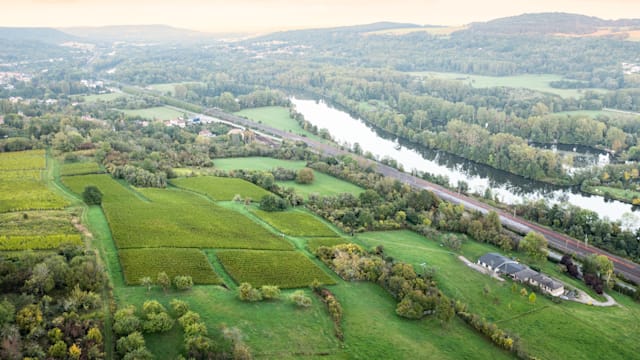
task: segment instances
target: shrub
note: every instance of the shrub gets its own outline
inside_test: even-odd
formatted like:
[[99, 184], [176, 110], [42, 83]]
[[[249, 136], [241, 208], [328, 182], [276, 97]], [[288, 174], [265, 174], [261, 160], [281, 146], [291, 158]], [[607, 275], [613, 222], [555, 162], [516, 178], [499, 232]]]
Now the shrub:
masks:
[[113, 331], [118, 335], [126, 335], [134, 332], [140, 330], [140, 320], [135, 314], [135, 308], [132, 306], [130, 306], [119, 310], [115, 313], [114, 318]]
[[246, 301], [253, 302], [262, 300], [262, 296], [261, 292], [257, 289], [253, 288], [251, 284], [247, 283], [241, 283], [238, 289], [238, 295], [241, 301]]
[[151, 333], [164, 332], [168, 331], [172, 328], [174, 324], [174, 320], [165, 312], [161, 312], [157, 313], [151, 313], [147, 315], [146, 319], [143, 323], [143, 328], [145, 332]]
[[264, 300], [276, 300], [280, 298], [280, 290], [277, 286], [269, 285], [263, 285], [260, 290], [260, 291]]
[[124, 356], [124, 355], [133, 351], [140, 348], [144, 348], [145, 342], [143, 335], [139, 332], [136, 331], [128, 335], [117, 340], [116, 349], [119, 354]]
[[312, 302], [311, 298], [306, 295], [303, 290], [298, 290], [293, 293], [290, 297], [291, 301], [295, 304], [300, 307], [306, 307], [304, 308], [311, 306]]
[[312, 169], [306, 167], [304, 168], [299, 170], [297, 175], [296, 178], [296, 182], [300, 184], [310, 184], [313, 182], [314, 178], [314, 173]]
[[103, 196], [102, 192], [97, 187], [93, 185], [88, 185], [90, 186], [86, 186], [82, 194], [83, 201], [88, 205], [101, 205]]
[[177, 276], [175, 277], [174, 278], [174, 283], [177, 289], [183, 291], [191, 289], [193, 286], [193, 281], [191, 276]]
[[172, 299], [170, 303], [172, 309], [176, 315], [176, 317], [180, 318], [181, 317], [189, 311], [189, 305], [184, 301], [176, 299]]
[[277, 211], [283, 211], [287, 209], [288, 205], [286, 200], [272, 194], [267, 195], [263, 196], [260, 202], [260, 209], [266, 211], [270, 212]]

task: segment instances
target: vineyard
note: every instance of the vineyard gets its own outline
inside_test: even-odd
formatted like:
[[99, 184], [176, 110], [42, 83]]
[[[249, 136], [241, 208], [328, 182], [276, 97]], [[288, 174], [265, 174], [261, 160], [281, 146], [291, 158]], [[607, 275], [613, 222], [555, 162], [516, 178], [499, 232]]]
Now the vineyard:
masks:
[[42, 171], [46, 164], [44, 151], [40, 150], [32, 151], [5, 153], [0, 153], [0, 212], [49, 209], [61, 209], [67, 206], [68, 202], [48, 188], [42, 177]]
[[67, 244], [82, 245], [82, 240], [80, 234], [54, 234], [52, 235], [36, 235], [28, 236], [0, 235], [0, 251], [31, 250], [43, 250], [56, 249], [63, 244]]
[[248, 197], [254, 200], [259, 200], [265, 195], [270, 194], [266, 190], [242, 179], [206, 176], [201, 177], [181, 178], [170, 181], [176, 186], [204, 194], [215, 200], [222, 201], [228, 201], [233, 199], [235, 195], [240, 195], [243, 199]]
[[214, 271], [206, 256], [202, 251], [195, 249], [163, 248], [156, 248], [154, 249], [128, 249], [119, 251], [120, 259], [123, 269], [126, 283], [131, 285], [140, 283], [141, 278], [147, 276], [155, 280], [159, 272], [166, 272], [171, 279], [178, 275], [186, 275], [191, 276], [195, 284], [220, 284], [221, 280]]
[[67, 243], [81, 245], [82, 243], [81, 237], [76, 230], [70, 220], [70, 215], [67, 211], [50, 210], [48, 211], [37, 211], [6, 213], [0, 215], [0, 228], [2, 232], [0, 236], [0, 251], [31, 250], [41, 250], [54, 249], [59, 247], [59, 245]]
[[276, 285], [282, 288], [308, 287], [315, 279], [324, 284], [332, 284], [336, 283], [325, 272], [300, 252], [290, 251], [257, 251], [235, 250], [224, 250], [216, 252], [218, 258], [226, 270], [236, 283], [248, 282], [254, 286], [271, 285]]
[[111, 228], [116, 244], [120, 249], [129, 248], [156, 247], [202, 248], [229, 248], [291, 250], [292, 245], [249, 219], [238, 212], [215, 205], [202, 196], [177, 189], [138, 188], [131, 191], [106, 175], [69, 176], [63, 179], [64, 184], [77, 193], [81, 193], [86, 185], [95, 185], [105, 194], [102, 205]]
[[9, 152], [0, 153], [0, 171], [23, 170], [40, 170], [44, 169], [46, 165], [45, 154], [45, 150], [30, 150], [32, 151]]
[[76, 175], [97, 174], [103, 172], [98, 164], [94, 162], [79, 162], [75, 163], [66, 163], [62, 165], [60, 175], [65, 176]]
[[263, 220], [283, 233], [292, 236], [315, 237], [335, 237], [337, 234], [326, 225], [311, 214], [298, 210], [292, 210], [281, 212], [268, 212], [254, 209], [254, 213]]

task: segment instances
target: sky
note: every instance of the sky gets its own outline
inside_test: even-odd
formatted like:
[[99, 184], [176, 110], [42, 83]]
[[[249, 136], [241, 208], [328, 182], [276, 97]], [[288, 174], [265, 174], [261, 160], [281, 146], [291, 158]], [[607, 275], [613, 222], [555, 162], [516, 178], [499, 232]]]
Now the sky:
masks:
[[33, 26], [56, 27], [118, 25], [161, 24], [208, 32], [268, 31], [287, 29], [350, 25], [386, 21], [406, 22], [424, 25], [461, 25], [476, 21], [484, 21], [496, 18], [535, 12], [572, 12], [609, 19], [640, 17], [640, 0], [322, 0], [103, 0], [0, 0], [0, 26]]

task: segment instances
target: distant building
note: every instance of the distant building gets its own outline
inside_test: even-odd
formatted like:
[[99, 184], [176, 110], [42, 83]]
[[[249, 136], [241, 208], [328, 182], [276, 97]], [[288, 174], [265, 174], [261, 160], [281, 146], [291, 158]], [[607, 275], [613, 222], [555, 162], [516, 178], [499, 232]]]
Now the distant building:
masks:
[[504, 274], [519, 282], [524, 283], [539, 287], [542, 291], [553, 296], [561, 296], [564, 292], [564, 286], [562, 282], [555, 280], [511, 259], [496, 253], [489, 253], [482, 256], [478, 259], [477, 264], [486, 268], [497, 274]]

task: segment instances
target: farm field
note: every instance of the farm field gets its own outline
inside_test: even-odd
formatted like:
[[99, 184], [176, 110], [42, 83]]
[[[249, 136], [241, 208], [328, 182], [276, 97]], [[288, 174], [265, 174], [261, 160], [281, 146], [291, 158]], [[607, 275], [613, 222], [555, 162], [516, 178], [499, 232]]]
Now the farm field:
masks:
[[299, 160], [284, 160], [265, 157], [246, 157], [242, 158], [238, 158], [214, 159], [214, 168], [227, 171], [240, 169], [255, 170], [270, 170], [279, 167], [296, 170], [302, 169], [306, 166], [306, 162]]
[[298, 122], [289, 115], [289, 109], [285, 107], [275, 106], [270, 106], [268, 107], [262, 107], [249, 109], [245, 109], [235, 113], [235, 115], [242, 116], [247, 118], [264, 124], [280, 130], [290, 132], [311, 138], [319, 141], [323, 141], [323, 139], [300, 126]]
[[267, 251], [245, 250], [222, 250], [215, 253], [228, 274], [238, 283], [247, 282], [256, 287], [264, 285], [276, 285], [282, 288], [290, 288], [307, 287], [316, 279], [323, 284], [331, 284], [335, 283], [332, 278], [302, 253], [295, 251]]
[[169, 120], [184, 116], [186, 112], [175, 110], [165, 106], [160, 107], [155, 107], [143, 109], [129, 110], [119, 110], [126, 114], [124, 115], [133, 116], [139, 116], [146, 119], [151, 120]]
[[94, 174], [103, 172], [100, 167], [96, 162], [79, 162], [75, 163], [68, 163], [62, 164], [60, 172], [61, 177], [62, 176], [77, 175]]
[[51, 234], [49, 235], [29, 235], [25, 236], [15, 235], [0, 235], [0, 251], [34, 250], [45, 250], [58, 249], [60, 245], [67, 244], [81, 245], [83, 244], [81, 236], [78, 234]]
[[268, 212], [256, 209], [252, 210], [258, 217], [283, 233], [291, 236], [312, 237], [335, 237], [337, 234], [321, 221], [311, 214], [300, 210], [290, 210], [279, 212]]
[[0, 212], [51, 209], [61, 209], [65, 207], [70, 203], [50, 189], [45, 182], [43, 171], [46, 165], [46, 159], [44, 151], [38, 150], [33, 151], [29, 151], [5, 153], [0, 153]]
[[105, 102], [115, 100], [122, 97], [128, 97], [129, 95], [125, 93], [119, 92], [112, 92], [114, 93], [99, 94], [89, 95], [83, 96], [84, 101], [87, 103], [92, 103], [96, 102], [101, 101]]
[[0, 153], [0, 171], [15, 170], [40, 170], [46, 167], [45, 150], [29, 150], [31, 151], [5, 152]]
[[[522, 339], [526, 350], [537, 357], [547, 359], [555, 358], [574, 359], [594, 358], [625, 359], [632, 357], [640, 350], [640, 344], [629, 339], [625, 334], [636, 333], [639, 329], [636, 321], [626, 321], [626, 319], [640, 319], [640, 307], [632, 302], [629, 298], [612, 294], [622, 305], [606, 308], [599, 308], [571, 302], [554, 303], [543, 296], [539, 296], [534, 306], [517, 292], [513, 294], [510, 281], [501, 283], [466, 267], [457, 257], [434, 241], [407, 231], [362, 234], [358, 236], [359, 240], [369, 246], [383, 245], [387, 254], [397, 259], [410, 262], [419, 270], [423, 264], [436, 268], [436, 280], [444, 293], [468, 304], [471, 312], [479, 313], [505, 330], [519, 335]], [[496, 251], [495, 247], [466, 240], [461, 252], [474, 262], [478, 255], [491, 251]], [[483, 291], [486, 286], [489, 290], [488, 295]], [[561, 277], [551, 274], [565, 281], [567, 277]]]
[[[453, 80], [459, 80], [467, 84], [477, 88], [501, 87], [524, 88], [542, 92], [556, 94], [568, 98], [575, 98], [580, 97], [582, 92], [578, 89], [562, 89], [552, 88], [549, 84], [553, 81], [563, 80], [560, 75], [523, 75], [499, 77], [493, 76], [486, 76], [458, 73], [436, 72], [414, 72], [410, 74], [423, 77], [428, 76], [438, 78]], [[587, 89], [594, 91], [605, 91], [598, 89]]]
[[221, 284], [220, 279], [214, 271], [205, 254], [201, 251], [197, 249], [161, 248], [155, 248], [151, 249], [121, 249], [119, 253], [126, 284], [139, 284], [142, 277], [149, 276], [155, 281], [158, 273], [164, 271], [172, 279], [178, 275], [188, 275], [192, 277], [195, 284]]
[[327, 196], [336, 195], [342, 193], [349, 193], [357, 196], [359, 194], [365, 190], [358, 186], [348, 182], [320, 172], [314, 170], [314, 181], [310, 184], [299, 184], [294, 181], [275, 181], [280, 186], [286, 188], [294, 188], [297, 193], [307, 198], [312, 194], [318, 194]]
[[171, 180], [171, 183], [176, 186], [204, 194], [215, 200], [222, 201], [229, 201], [233, 199], [236, 194], [240, 195], [243, 199], [247, 197], [258, 201], [270, 192], [256, 185], [244, 180], [236, 178], [231, 178], [207, 176], [182, 178]]
[[64, 177], [63, 182], [75, 192], [80, 194], [86, 185], [97, 185], [104, 193], [103, 206], [118, 248], [165, 247], [278, 249], [285, 250], [293, 248], [290, 244], [236, 211], [217, 206], [203, 196], [176, 189], [127, 189], [106, 175]]

